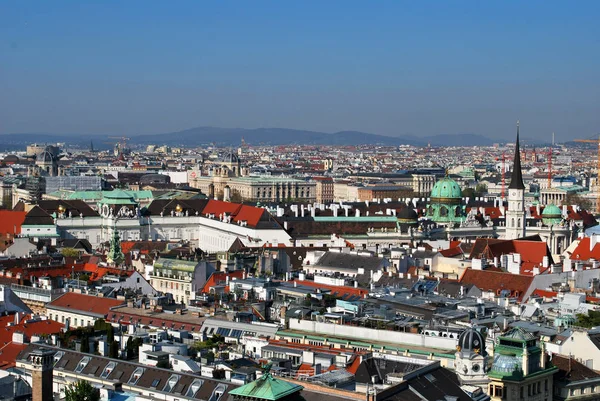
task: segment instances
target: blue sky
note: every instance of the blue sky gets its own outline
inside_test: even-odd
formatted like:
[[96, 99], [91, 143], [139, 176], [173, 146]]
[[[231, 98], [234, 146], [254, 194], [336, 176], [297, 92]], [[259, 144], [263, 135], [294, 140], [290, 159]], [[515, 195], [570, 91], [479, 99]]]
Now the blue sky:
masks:
[[520, 119], [524, 138], [549, 138], [554, 130], [558, 140], [590, 136], [600, 130], [600, 2], [508, 1], [391, 1], [387, 2], [323, 1], [168, 1], [0, 1], [0, 133], [34, 132], [110, 134], [162, 133], [198, 126], [246, 127], [282, 127], [326, 131], [357, 130], [393, 136], [474, 133], [500, 139], [514, 134], [515, 120]]

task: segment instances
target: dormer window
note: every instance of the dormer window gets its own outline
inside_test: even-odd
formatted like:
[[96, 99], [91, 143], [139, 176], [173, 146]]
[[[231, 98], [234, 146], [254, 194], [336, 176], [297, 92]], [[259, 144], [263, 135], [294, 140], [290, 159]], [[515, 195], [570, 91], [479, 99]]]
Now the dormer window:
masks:
[[102, 378], [107, 378], [114, 369], [116, 365], [116, 363], [114, 362], [110, 362], [104, 369], [101, 375]]
[[135, 385], [138, 381], [145, 370], [144, 368], [139, 367], [135, 369], [129, 381], [128, 380], [128, 384]]
[[87, 366], [91, 359], [90, 357], [85, 357], [81, 359], [81, 360], [78, 364], [75, 370], [76, 373], [81, 373], [86, 366]]

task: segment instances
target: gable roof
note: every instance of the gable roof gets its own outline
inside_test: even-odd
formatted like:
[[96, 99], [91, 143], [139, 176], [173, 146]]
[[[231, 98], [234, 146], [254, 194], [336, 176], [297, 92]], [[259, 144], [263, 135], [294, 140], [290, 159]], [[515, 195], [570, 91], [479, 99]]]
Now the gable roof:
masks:
[[26, 216], [22, 225], [28, 226], [41, 225], [54, 225], [54, 220], [52, 216], [44, 210], [36, 205], [28, 212]]
[[233, 223], [237, 223], [246, 222], [249, 227], [258, 228], [279, 228], [281, 227], [277, 222], [265, 209], [253, 206], [216, 200], [209, 200], [201, 213], [205, 216], [211, 214], [218, 218], [220, 215], [229, 214]]
[[533, 282], [534, 276], [512, 274], [507, 272], [501, 272], [482, 270], [466, 269], [459, 281], [462, 283], [471, 284], [483, 291], [490, 291], [498, 294], [501, 290], [509, 290], [520, 301]]
[[590, 237], [585, 237], [580, 239], [579, 243], [573, 251], [570, 257], [573, 260], [588, 261], [589, 259], [593, 259], [600, 260], [600, 241], [592, 244]]
[[53, 309], [67, 311], [98, 317], [104, 317], [107, 315], [111, 308], [124, 304], [124, 301], [119, 300], [112, 298], [99, 297], [75, 293], [76, 292], [68, 292], [46, 305], [47, 309]]
[[502, 255], [517, 254], [521, 254], [521, 265], [520, 274], [532, 274], [533, 267], [542, 265], [544, 257], [548, 257], [549, 265], [554, 263], [550, 250], [545, 242], [532, 239], [512, 240], [487, 239], [481, 238], [476, 240], [475, 244], [470, 255], [471, 259], [484, 257], [489, 260], [493, 260], [496, 257], [500, 258]]

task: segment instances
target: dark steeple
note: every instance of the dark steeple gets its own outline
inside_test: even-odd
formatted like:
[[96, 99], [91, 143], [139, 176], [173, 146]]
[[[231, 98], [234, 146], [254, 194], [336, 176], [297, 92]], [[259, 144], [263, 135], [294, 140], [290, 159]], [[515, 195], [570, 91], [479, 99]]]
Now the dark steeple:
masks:
[[508, 188], [511, 189], [518, 189], [522, 190], [525, 189], [522, 176], [521, 165], [520, 151], [519, 138], [519, 123], [517, 120], [517, 137], [516, 142], [514, 159], [513, 168], [510, 184]]

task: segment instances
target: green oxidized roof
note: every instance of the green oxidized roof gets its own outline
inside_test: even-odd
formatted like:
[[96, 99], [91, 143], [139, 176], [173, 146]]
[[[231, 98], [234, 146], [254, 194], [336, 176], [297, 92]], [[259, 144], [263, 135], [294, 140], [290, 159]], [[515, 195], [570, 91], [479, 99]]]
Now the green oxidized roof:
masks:
[[551, 217], [558, 216], [562, 216], [562, 212], [560, 208], [557, 206], [553, 204], [548, 204], [544, 209], [542, 213], [542, 216], [553, 216]]
[[[153, 197], [152, 191], [147, 190], [133, 191], [116, 190], [114, 191], [76, 191], [72, 192], [62, 191], [58, 191], [51, 194], [62, 199], [91, 201], [98, 200], [113, 196], [123, 196], [123, 194], [127, 194], [131, 198], [136, 200], [143, 199], [152, 199]], [[115, 192], [119, 192], [121, 194], [115, 194]]]
[[448, 177], [445, 177], [437, 181], [432, 190], [430, 197], [433, 198], [462, 198], [462, 193], [459, 185], [455, 181]]
[[128, 204], [131, 205], [135, 205], [136, 203], [135, 199], [131, 194], [126, 192], [122, 190], [116, 190], [112, 191], [108, 191], [103, 193], [103, 198], [100, 202], [107, 204], [113, 204], [124, 205]]
[[303, 390], [302, 386], [288, 382], [284, 380], [274, 378], [267, 369], [262, 377], [252, 382], [230, 391], [230, 394], [241, 397], [245, 397], [261, 399], [275, 401]]
[[198, 263], [199, 262], [193, 261], [189, 261], [181, 259], [176, 259], [164, 258], [160, 257], [154, 264], [154, 269], [163, 269], [178, 270], [190, 272], [193, 272]]
[[500, 339], [504, 338], [505, 339], [513, 340], [525, 342], [537, 339], [533, 334], [527, 331], [520, 327], [515, 327], [499, 337]]

